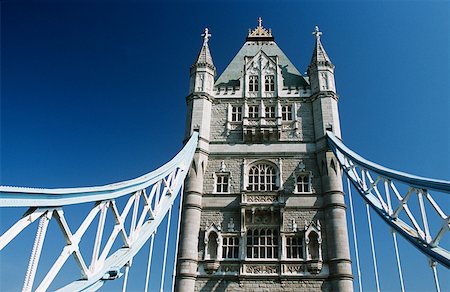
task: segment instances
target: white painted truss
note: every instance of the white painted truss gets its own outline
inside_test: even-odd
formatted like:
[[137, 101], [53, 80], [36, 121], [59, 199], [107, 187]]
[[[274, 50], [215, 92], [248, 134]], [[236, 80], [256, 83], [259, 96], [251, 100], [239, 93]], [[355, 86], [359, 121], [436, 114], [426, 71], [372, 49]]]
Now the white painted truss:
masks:
[[327, 132], [328, 144], [336, 156], [344, 172], [358, 192], [370, 207], [391, 227], [405, 238], [423, 253], [427, 255], [433, 262], [437, 262], [450, 269], [450, 252], [448, 246], [444, 246], [444, 236], [448, 236], [448, 232], [450, 228], [450, 218], [448, 214], [450, 187], [450, 181], [430, 179], [412, 175], [389, 169], [364, 159], [344, 145], [332, 132]]
[[[104, 186], [94, 187], [55, 189], [41, 189], [0, 186], [0, 207], [28, 207], [28, 211], [0, 237], [0, 251], [22, 232], [27, 227], [39, 219], [37, 231], [24, 282], [23, 291], [46, 291], [70, 256], [74, 258], [82, 278], [74, 278], [73, 282], [61, 288], [60, 291], [92, 291], [100, 288], [105, 280], [112, 280], [120, 277], [124, 268], [126, 280], [133, 257], [154, 234], [162, 221], [170, 211], [175, 200], [179, 194], [192, 161], [199, 135], [194, 133], [183, 149], [169, 162], [156, 170], [135, 179]], [[34, 282], [45, 237], [50, 220], [55, 220], [66, 242], [56, 260], [39, 283]], [[77, 228], [70, 228], [69, 219], [64, 212], [67, 207], [85, 203], [92, 205]], [[96, 230], [94, 244], [89, 252], [82, 253], [80, 247], [87, 230], [93, 226]], [[106, 232], [105, 225], [108, 219], [113, 227], [111, 232]], [[115, 201], [119, 198], [125, 202], [122, 207]], [[86, 262], [87, 257], [90, 261]]]

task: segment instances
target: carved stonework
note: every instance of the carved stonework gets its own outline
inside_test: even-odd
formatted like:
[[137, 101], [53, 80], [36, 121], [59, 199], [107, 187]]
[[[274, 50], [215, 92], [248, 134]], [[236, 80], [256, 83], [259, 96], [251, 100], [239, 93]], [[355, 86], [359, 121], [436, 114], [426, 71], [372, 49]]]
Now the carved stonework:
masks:
[[240, 269], [240, 266], [238, 265], [234, 265], [222, 264], [220, 267], [220, 271], [226, 273], [238, 273]]
[[246, 265], [245, 268], [245, 272], [249, 274], [260, 274], [264, 275], [271, 274], [277, 274], [278, 272], [278, 266], [276, 265]]
[[275, 195], [247, 195], [247, 202], [254, 203], [268, 203], [277, 202], [277, 196]]
[[286, 274], [303, 274], [305, 269], [304, 265], [302, 264], [284, 264], [283, 267], [283, 272]]

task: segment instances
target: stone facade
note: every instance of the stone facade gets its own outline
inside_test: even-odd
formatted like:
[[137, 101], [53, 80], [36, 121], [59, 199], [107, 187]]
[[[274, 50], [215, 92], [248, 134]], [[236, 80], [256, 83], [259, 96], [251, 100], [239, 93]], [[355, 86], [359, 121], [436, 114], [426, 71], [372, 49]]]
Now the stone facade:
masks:
[[196, 62], [192, 65], [190, 91], [186, 100], [188, 104], [186, 138], [194, 131], [199, 131], [199, 144], [186, 182], [177, 267], [176, 291], [352, 291], [352, 279], [341, 174], [334, 157], [326, 146], [325, 132], [330, 131], [340, 137], [339, 117], [334, 79], [334, 68], [320, 41], [321, 32], [315, 28], [316, 43], [307, 76], [302, 76], [276, 44], [271, 31], [264, 28], [259, 20], [258, 26], [250, 32], [242, 48], [219, 78], [215, 78], [215, 69], [208, 45], [210, 34], [205, 29], [203, 45]]

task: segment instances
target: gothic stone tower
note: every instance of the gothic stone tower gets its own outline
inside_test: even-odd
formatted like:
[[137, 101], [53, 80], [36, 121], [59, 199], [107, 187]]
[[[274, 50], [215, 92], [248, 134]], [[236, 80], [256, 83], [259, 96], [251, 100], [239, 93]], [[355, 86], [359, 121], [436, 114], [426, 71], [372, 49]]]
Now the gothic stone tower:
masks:
[[176, 291], [352, 291], [352, 277], [348, 241], [344, 198], [340, 169], [332, 153], [327, 147], [325, 133], [331, 131], [340, 138], [338, 102], [334, 81], [334, 68], [320, 40], [321, 33], [316, 26], [314, 51], [306, 76], [302, 76], [274, 41], [271, 30], [264, 29], [259, 18], [257, 27], [250, 31], [243, 46], [219, 78], [215, 79], [216, 72], [208, 45], [210, 35], [205, 28], [203, 45], [196, 61], [191, 67], [186, 132], [187, 139], [193, 131], [199, 131], [199, 144], [185, 186], [184, 199], [177, 266]]

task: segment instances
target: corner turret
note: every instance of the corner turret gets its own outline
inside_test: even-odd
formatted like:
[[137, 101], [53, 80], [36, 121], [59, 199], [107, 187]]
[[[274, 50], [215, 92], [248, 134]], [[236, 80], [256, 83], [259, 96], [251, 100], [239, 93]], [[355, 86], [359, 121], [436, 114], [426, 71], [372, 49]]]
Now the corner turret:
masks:
[[326, 52], [321, 42], [320, 37], [322, 33], [316, 25], [313, 34], [315, 36], [316, 40], [315, 46], [311, 60], [310, 64], [308, 67], [307, 73], [310, 78], [311, 89], [313, 94], [320, 92], [324, 92], [329, 91], [336, 93], [335, 83], [334, 76], [334, 66], [331, 61]]
[[214, 80], [216, 69], [213, 62], [209, 48], [208, 43], [210, 35], [208, 28], [204, 28], [206, 29], [202, 35], [204, 39], [203, 45], [195, 62], [190, 69], [190, 86], [189, 93], [191, 94], [195, 92], [203, 92], [211, 95], [213, 90]]

